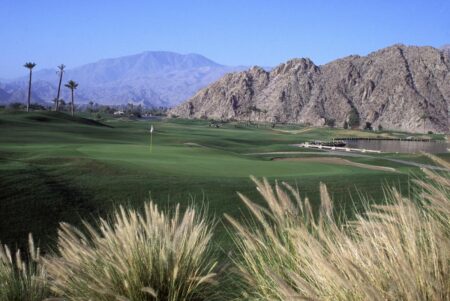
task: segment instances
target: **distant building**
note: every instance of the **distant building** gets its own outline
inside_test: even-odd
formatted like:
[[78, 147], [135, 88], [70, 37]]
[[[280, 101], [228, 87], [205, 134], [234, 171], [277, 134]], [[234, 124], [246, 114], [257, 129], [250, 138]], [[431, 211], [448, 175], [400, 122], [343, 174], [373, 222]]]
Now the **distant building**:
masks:
[[115, 112], [112, 114], [115, 116], [123, 116], [125, 113], [121, 110], [119, 110]]

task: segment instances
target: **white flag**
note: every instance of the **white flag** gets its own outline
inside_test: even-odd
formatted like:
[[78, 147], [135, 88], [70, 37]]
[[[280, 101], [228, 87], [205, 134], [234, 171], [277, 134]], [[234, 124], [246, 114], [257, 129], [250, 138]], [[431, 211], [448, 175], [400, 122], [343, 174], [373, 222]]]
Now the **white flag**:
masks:
[[150, 131], [150, 133], [153, 133], [154, 129], [152, 124], [151, 126]]

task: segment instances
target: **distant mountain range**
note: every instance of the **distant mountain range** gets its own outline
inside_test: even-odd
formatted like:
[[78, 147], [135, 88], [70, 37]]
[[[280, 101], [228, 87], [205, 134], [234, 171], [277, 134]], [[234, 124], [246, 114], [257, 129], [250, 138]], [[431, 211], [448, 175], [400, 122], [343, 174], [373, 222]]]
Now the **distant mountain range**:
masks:
[[[175, 105], [194, 95], [197, 91], [218, 79], [226, 73], [244, 70], [246, 67], [232, 67], [219, 64], [203, 56], [196, 54], [189, 54], [185, 55], [171, 52], [155, 51], [148, 51], [139, 54], [103, 60], [74, 68], [67, 68], [62, 82], [72, 79], [79, 83], [79, 87], [76, 91], [76, 99], [78, 103], [86, 103], [90, 101], [102, 104], [110, 104], [114, 105], [125, 104], [129, 102], [146, 106], [163, 106], [167, 107]], [[56, 95], [58, 76], [55, 69], [46, 69], [33, 72], [32, 95], [32, 102], [51, 104]], [[27, 95], [28, 76], [0, 82], [0, 103], [25, 102]], [[62, 87], [62, 98], [69, 100], [69, 91]], [[24, 75], [28, 71], [24, 69]]]
[[449, 132], [450, 122], [450, 46], [440, 48], [409, 46], [399, 44], [376, 51], [366, 56], [355, 55], [336, 60], [321, 66], [315, 65], [310, 59], [293, 59], [274, 68], [269, 72], [259, 67], [254, 67], [246, 71], [226, 75], [216, 82], [201, 90], [191, 99], [171, 110], [170, 114], [185, 118], [207, 118], [221, 120], [249, 120], [267, 122], [307, 123], [320, 126], [332, 124], [341, 127], [351, 123], [361, 128], [368, 126], [379, 128], [417, 132]]

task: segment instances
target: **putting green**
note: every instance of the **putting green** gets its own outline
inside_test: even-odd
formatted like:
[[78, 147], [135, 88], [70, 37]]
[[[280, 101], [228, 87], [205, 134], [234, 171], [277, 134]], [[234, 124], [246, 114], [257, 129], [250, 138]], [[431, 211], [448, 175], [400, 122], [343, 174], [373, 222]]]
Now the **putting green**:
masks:
[[[387, 183], [407, 188], [408, 173], [415, 168], [373, 159], [348, 159], [365, 165], [385, 165], [396, 169], [399, 173], [365, 168], [352, 164], [341, 165], [324, 161], [273, 161], [271, 156], [246, 155], [252, 153], [303, 150], [289, 145], [313, 139], [329, 139], [341, 135], [341, 130], [310, 128], [306, 129], [301, 127], [281, 129], [295, 132], [274, 131], [269, 127], [237, 127], [231, 123], [220, 128], [209, 127], [207, 121], [166, 120], [152, 122], [155, 129], [153, 136], [153, 150], [150, 154], [149, 122], [121, 120], [105, 117], [101, 123], [79, 117], [74, 118], [62, 113], [49, 112], [17, 113], [0, 112], [0, 242], [11, 244], [24, 244], [29, 231], [43, 244], [51, 244], [54, 240], [58, 223], [62, 221], [79, 224], [81, 219], [93, 220], [99, 215], [106, 215], [117, 203], [140, 207], [144, 201], [151, 198], [164, 207], [171, 207], [178, 202], [185, 206], [192, 203], [207, 205], [211, 214], [220, 219], [226, 213], [236, 217], [242, 216], [243, 207], [235, 191], [239, 191], [258, 201], [259, 197], [248, 175], [286, 181], [295, 185], [317, 205], [319, 181], [325, 182], [336, 201], [336, 207], [351, 210], [356, 206], [351, 198], [361, 193], [380, 201], [383, 196], [382, 186]], [[223, 225], [219, 223], [218, 239], [224, 247], [228, 242], [222, 229]], [[362, 136], [364, 131], [345, 131], [346, 135]]]

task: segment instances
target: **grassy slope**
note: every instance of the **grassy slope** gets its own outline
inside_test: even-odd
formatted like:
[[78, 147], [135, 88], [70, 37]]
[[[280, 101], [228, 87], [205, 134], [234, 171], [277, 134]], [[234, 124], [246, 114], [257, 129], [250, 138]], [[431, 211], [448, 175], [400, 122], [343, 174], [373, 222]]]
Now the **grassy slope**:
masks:
[[[170, 206], [177, 202], [184, 204], [191, 202], [207, 203], [210, 211], [220, 218], [225, 213], [237, 216], [243, 208], [235, 192], [239, 191], [256, 198], [256, 192], [248, 177], [250, 174], [261, 177], [284, 180], [299, 186], [302, 191], [315, 201], [318, 197], [318, 183], [322, 181], [328, 184], [339, 205], [350, 208], [349, 193], [355, 194], [355, 186], [362, 193], [377, 199], [382, 199], [381, 186], [385, 183], [395, 183], [405, 188], [410, 168], [395, 163], [383, 164], [399, 168], [401, 173], [389, 173], [353, 167], [303, 162], [271, 161], [264, 157], [246, 155], [255, 152], [284, 151], [300, 151], [290, 144], [312, 139], [329, 139], [333, 137], [364, 135], [364, 132], [321, 129], [315, 129], [302, 133], [295, 134], [263, 128], [235, 128], [232, 124], [219, 129], [208, 127], [205, 121], [185, 121], [181, 120], [153, 122], [155, 128], [153, 153], [149, 152], [149, 122], [106, 120], [106, 126], [81, 118], [72, 118], [62, 113], [46, 112], [31, 113], [0, 113], [0, 240], [8, 244], [23, 243], [29, 230], [43, 243], [51, 242], [59, 221], [78, 223], [81, 217], [88, 219], [107, 212], [115, 204], [123, 202], [137, 207], [150, 196], [163, 206]], [[358, 159], [368, 164], [382, 164], [378, 160]], [[218, 231], [223, 238], [224, 231]]]

